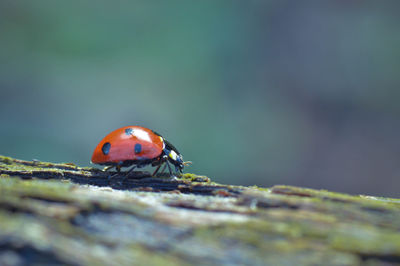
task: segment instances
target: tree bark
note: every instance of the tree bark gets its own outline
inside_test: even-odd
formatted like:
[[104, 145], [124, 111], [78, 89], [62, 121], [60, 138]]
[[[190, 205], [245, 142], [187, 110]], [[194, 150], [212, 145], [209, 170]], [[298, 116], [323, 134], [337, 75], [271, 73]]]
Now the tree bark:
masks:
[[213, 265], [400, 265], [400, 200], [366, 196], [354, 196], [326, 191], [279, 185], [271, 188], [250, 187], [216, 184], [206, 177], [193, 174], [184, 174], [181, 178], [151, 177], [147, 172], [135, 172], [128, 177], [92, 168], [83, 168], [70, 164], [59, 164], [34, 161], [26, 161], [0, 156], [0, 265], [55, 264], [80, 265], [184, 265], [192, 264]]

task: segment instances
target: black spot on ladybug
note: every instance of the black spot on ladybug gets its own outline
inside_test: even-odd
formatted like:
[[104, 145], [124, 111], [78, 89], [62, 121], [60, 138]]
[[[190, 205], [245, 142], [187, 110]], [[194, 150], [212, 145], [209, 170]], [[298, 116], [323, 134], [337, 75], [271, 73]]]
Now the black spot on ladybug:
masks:
[[109, 151], [110, 151], [111, 145], [109, 142], [105, 142], [107, 143], [104, 143], [102, 147], [102, 151], [104, 155], [108, 155]]
[[136, 144], [135, 145], [134, 150], [136, 154], [140, 153], [142, 149], [142, 145], [138, 143]]
[[128, 135], [132, 135], [133, 129], [132, 128], [128, 128], [126, 129], [125, 130], [125, 134]]

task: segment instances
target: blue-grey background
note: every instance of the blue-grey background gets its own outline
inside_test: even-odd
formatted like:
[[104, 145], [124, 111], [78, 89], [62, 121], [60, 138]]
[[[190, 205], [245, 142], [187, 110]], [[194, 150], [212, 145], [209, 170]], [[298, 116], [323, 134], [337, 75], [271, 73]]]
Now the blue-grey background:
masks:
[[186, 171], [207, 175], [217, 182], [266, 186], [285, 184], [328, 189], [346, 192], [400, 197], [400, 127], [399, 122], [400, 72], [400, 1], [202, 1], [21, 1], [1, 0], [0, 5], [0, 154], [25, 159], [75, 163], [87, 167], [94, 147], [110, 131], [126, 125], [142, 125], [160, 133], [177, 147], [187, 160], [194, 162]]

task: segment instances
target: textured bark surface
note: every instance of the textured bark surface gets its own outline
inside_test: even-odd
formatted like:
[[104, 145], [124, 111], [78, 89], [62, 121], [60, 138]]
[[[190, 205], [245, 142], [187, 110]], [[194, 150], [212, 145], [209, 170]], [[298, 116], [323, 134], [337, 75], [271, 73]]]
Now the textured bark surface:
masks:
[[276, 186], [268, 188], [233, 186], [214, 183], [207, 177], [187, 173], [178, 179], [164, 177], [152, 178], [145, 172], [136, 173], [125, 179], [116, 175], [109, 181], [110, 173], [91, 168], [81, 168], [71, 164], [59, 164], [18, 160], [0, 156], [0, 265], [53, 264], [84, 265], [138, 264], [142, 265], [185, 265], [189, 264], [220, 265], [400, 265], [400, 200], [365, 196], [352, 196], [338, 193], [286, 186]]

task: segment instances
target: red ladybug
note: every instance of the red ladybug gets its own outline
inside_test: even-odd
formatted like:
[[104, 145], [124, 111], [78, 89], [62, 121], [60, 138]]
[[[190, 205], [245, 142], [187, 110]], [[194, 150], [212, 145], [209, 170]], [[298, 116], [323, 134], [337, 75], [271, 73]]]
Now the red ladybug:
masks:
[[134, 166], [128, 171], [130, 172], [136, 167], [140, 168], [147, 165], [158, 166], [153, 174], [154, 175], [158, 172], [161, 166], [165, 163], [168, 167], [170, 173], [172, 176], [172, 171], [169, 162], [175, 166], [175, 171], [182, 173], [182, 170], [186, 164], [183, 160], [182, 156], [174, 146], [157, 133], [149, 129], [138, 126], [127, 126], [118, 129], [110, 133], [102, 139], [95, 149], [92, 156], [91, 162], [97, 164], [106, 165], [110, 166], [107, 169], [114, 167], [120, 172], [121, 167], [125, 167]]

